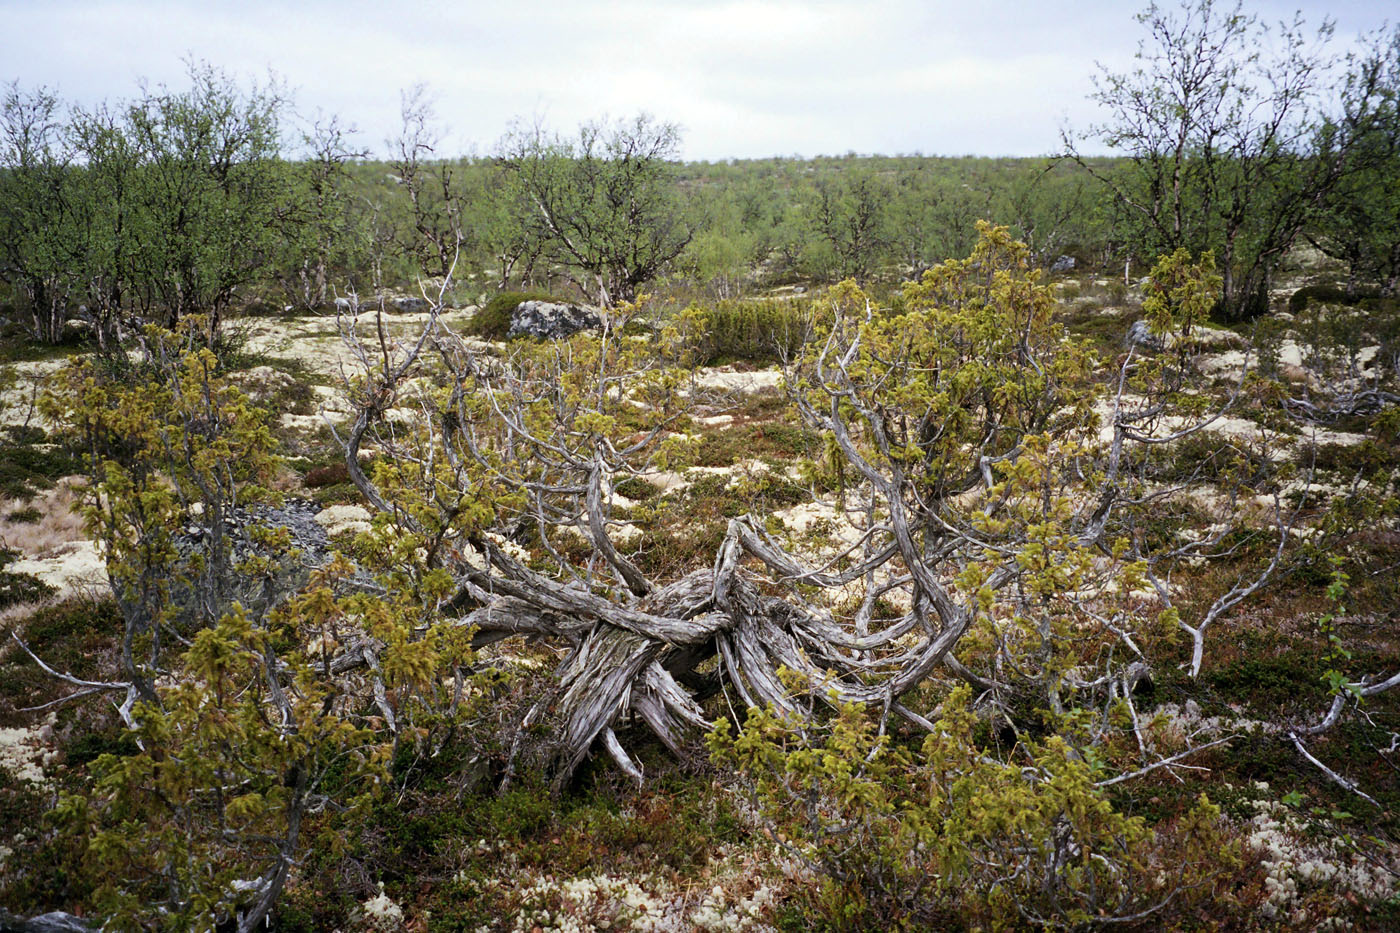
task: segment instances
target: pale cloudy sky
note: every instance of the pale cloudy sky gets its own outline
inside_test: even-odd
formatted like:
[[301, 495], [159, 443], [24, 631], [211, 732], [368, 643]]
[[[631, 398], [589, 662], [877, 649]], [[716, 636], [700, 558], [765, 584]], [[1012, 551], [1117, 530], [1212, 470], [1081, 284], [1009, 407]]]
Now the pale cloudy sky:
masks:
[[[185, 56], [206, 60], [246, 79], [275, 71], [293, 90], [301, 113], [333, 112], [359, 127], [361, 144], [378, 150], [397, 129], [400, 90], [419, 82], [428, 84], [448, 133], [442, 152], [489, 152], [514, 118], [541, 119], [552, 128], [568, 131], [584, 120], [646, 111], [683, 127], [685, 157], [693, 159], [857, 153], [1040, 155], [1057, 147], [1061, 125], [1085, 126], [1096, 118], [1088, 100], [1096, 60], [1118, 71], [1129, 67], [1141, 30], [1133, 16], [1145, 3], [1098, 0], [1026, 2], [1007, 0], [747, 0], [565, 0], [364, 2], [341, 0], [141, 2], [122, 0], [0, 0], [0, 80], [55, 87], [64, 97], [88, 104], [131, 95], [139, 78], [180, 86]], [[1330, 15], [1343, 42], [1399, 13], [1389, 1], [1252, 0], [1245, 7], [1271, 22], [1301, 7], [1310, 23]]]

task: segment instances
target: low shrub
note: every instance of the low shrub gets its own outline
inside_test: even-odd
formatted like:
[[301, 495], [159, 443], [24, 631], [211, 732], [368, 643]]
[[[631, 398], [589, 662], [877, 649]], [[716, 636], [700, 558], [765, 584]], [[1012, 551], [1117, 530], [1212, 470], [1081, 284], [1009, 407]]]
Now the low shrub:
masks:
[[969, 709], [970, 691], [961, 686], [945, 699], [938, 726], [917, 749], [895, 743], [865, 710], [845, 704], [826, 722], [816, 726], [771, 710], [753, 709], [737, 734], [722, 720], [708, 740], [717, 764], [745, 775], [761, 813], [790, 857], [806, 862], [822, 880], [822, 889], [809, 908], [821, 928], [947, 928], [954, 923], [993, 928], [1082, 928], [1116, 920], [1140, 921], [1170, 905], [1176, 910], [1209, 903], [1239, 860], [1239, 844], [1228, 837], [1218, 808], [1202, 795], [1189, 810], [1156, 825], [1116, 809], [1097, 783], [1104, 762], [1056, 735], [1041, 741], [1022, 735], [1016, 757], [999, 763], [973, 738], [978, 719]]
[[8, 548], [0, 547], [0, 610], [39, 601], [53, 594], [55, 590], [35, 576], [28, 574], [11, 572], [6, 568], [20, 556], [17, 551]]
[[43, 430], [35, 427], [7, 426], [0, 429], [0, 497], [22, 500], [31, 498], [41, 490], [51, 488], [59, 478], [80, 472], [81, 465], [78, 459], [61, 446], [49, 443]]
[[1301, 287], [1293, 293], [1289, 300], [1288, 310], [1295, 315], [1305, 310], [1310, 303], [1353, 305], [1359, 304], [1364, 301], [1372, 301], [1380, 297], [1380, 292], [1373, 288], [1355, 288], [1350, 291], [1344, 286], [1332, 283], [1317, 283]]
[[348, 468], [344, 463], [338, 462], [324, 466], [311, 469], [306, 474], [303, 480], [304, 485], [310, 489], [315, 489], [342, 484], [350, 482]]
[[699, 312], [700, 332], [695, 339], [695, 349], [701, 362], [711, 363], [741, 360], [762, 363], [776, 362], [794, 355], [805, 343], [811, 331], [812, 315], [811, 303], [804, 300], [762, 299], [724, 302]]

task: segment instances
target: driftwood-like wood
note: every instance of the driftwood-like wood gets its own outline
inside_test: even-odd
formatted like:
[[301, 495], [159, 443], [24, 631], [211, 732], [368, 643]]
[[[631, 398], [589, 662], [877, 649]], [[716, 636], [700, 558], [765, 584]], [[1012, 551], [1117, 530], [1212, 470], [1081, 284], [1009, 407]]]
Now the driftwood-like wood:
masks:
[[[595, 449], [584, 456], [556, 438], [533, 437], [518, 409], [530, 389], [512, 378], [510, 367], [467, 351], [433, 323], [409, 347], [396, 347], [376, 328], [377, 349], [367, 348], [347, 326], [346, 336], [369, 379], [357, 389], [357, 414], [342, 442], [351, 479], [373, 506], [412, 526], [360, 466], [360, 450], [407, 380], [424, 369], [420, 358], [433, 347], [457, 387], [448, 408], [485, 394], [512, 444], [553, 459], [559, 468], [531, 488], [534, 517], [546, 549], [561, 528], [571, 527], [584, 534], [614, 583], [540, 573], [517, 560], [495, 535], [481, 535], [442, 551], [442, 560], [456, 575], [462, 588], [450, 605], [460, 611], [460, 624], [473, 627], [476, 647], [519, 634], [570, 647], [558, 671], [559, 691], [549, 698], [557, 728], [556, 778], [565, 779], [593, 748], [601, 748], [638, 781], [644, 775], [616, 735], [624, 723], [639, 722], [677, 754], [688, 737], [711, 727], [693, 692], [705, 683], [716, 683], [740, 706], [769, 705], [796, 713], [802, 707], [779, 672], [785, 670], [810, 692], [838, 701], [880, 705], [927, 726], [927, 720], [898, 704], [899, 698], [945, 662], [969, 675], [949, 653], [970, 622], [971, 610], [955, 601], [921, 551], [902, 503], [887, 507], [904, 492], [884, 479], [879, 488], [890, 522], [871, 529], [864, 551], [841, 569], [806, 567], [750, 519], [733, 519], [713, 566], [662, 586], [648, 578], [616, 548], [609, 536], [608, 488], [613, 476], [628, 472], [627, 450]], [[857, 632], [794, 595], [793, 583], [839, 588], [880, 571], [889, 578], [871, 589], [859, 613]], [[456, 467], [489, 460], [463, 416], [435, 426], [443, 453]], [[917, 609], [882, 627], [872, 624], [875, 599], [901, 590]], [[350, 645], [332, 663], [333, 672], [375, 666], [374, 645]], [[783, 598], [763, 594], [764, 583], [787, 590]], [[632, 448], [655, 439], [659, 429]], [[559, 503], [576, 502], [573, 512]]]
[[[765, 705], [800, 715], [811, 699], [870, 705], [931, 730], [930, 720], [900, 700], [938, 669], [994, 699], [1009, 690], [996, 671], [972, 671], [953, 652], [979, 612], [978, 597], [953, 586], [959, 569], [976, 560], [989, 567], [983, 588], [1017, 600], [1019, 540], [986, 543], [948, 503], [960, 495], [992, 492], [994, 466], [1019, 456], [1020, 436], [1048, 429], [1057, 403], [1033, 399], [1012, 424], [987, 400], [965, 461], [934, 483], [906, 474], [899, 454], [911, 435], [942, 430], [933, 423], [895, 429], [905, 416], [884, 406], [851, 371], [861, 343], [857, 326], [839, 326], [806, 365], [807, 392], [792, 396], [806, 423], [829, 434], [868, 500], [863, 538], [818, 566], [808, 566], [750, 518], [733, 518], [712, 566], [669, 583], [649, 579], [610, 538], [612, 482], [647, 468], [647, 455], [671, 427], [664, 418], [625, 444], [567, 427], [580, 411], [618, 410], [637, 375], [613, 373], [597, 362], [596, 385], [567, 395], [557, 387], [578, 371], [566, 344], [553, 345], [554, 364], [491, 357], [453, 336], [433, 317], [417, 339], [397, 345], [377, 326], [373, 349], [349, 325], [342, 330], [362, 369], [350, 392], [358, 413], [342, 443], [351, 478], [369, 503], [430, 540], [433, 559], [453, 573], [461, 589], [449, 606], [480, 647], [518, 634], [569, 648], [558, 671], [559, 690], [530, 710], [528, 724], [549, 713], [556, 725], [556, 778], [564, 780], [593, 749], [603, 749], [635, 780], [644, 775], [617, 735], [626, 724], [641, 723], [671, 750], [681, 752], [687, 737], [711, 727], [695, 697], [722, 688], [733, 710]], [[474, 477], [486, 476], [523, 490], [527, 505], [494, 532], [466, 535], [450, 542], [417, 526], [359, 467], [361, 447], [371, 441], [390, 456], [445, 463], [460, 480], [455, 491], [438, 481], [429, 498], [447, 520], [470, 499]], [[1080, 498], [1068, 523], [1081, 547], [1101, 550], [1116, 513], [1145, 503], [1142, 484], [1127, 474], [1130, 446], [1166, 443], [1207, 428], [1221, 411], [1167, 436], [1152, 436], [1165, 405], [1130, 401], [1123, 388], [1134, 358], [1123, 360], [1096, 492]], [[428, 371], [446, 377], [447, 400], [423, 406], [425, 424], [415, 446], [404, 444], [382, 415], [403, 402], [406, 382]], [[1265, 571], [1241, 582], [1194, 623], [1179, 622], [1195, 644], [1194, 675], [1207, 626], [1269, 580], [1279, 566], [1282, 544]], [[853, 616], [840, 620], [802, 596], [803, 589], [833, 590], [852, 586], [864, 595]], [[512, 557], [507, 536], [528, 526], [554, 566], [547, 574]], [[1078, 607], [1121, 641], [1125, 663], [1146, 664], [1121, 617], [1099, 616], [1086, 599]], [[563, 557], [564, 533], [582, 536], [593, 556], [584, 564]], [[1132, 688], [1115, 674], [1090, 683], [1111, 699]], [[908, 608], [898, 619], [876, 619], [876, 602], [890, 596]], [[1025, 341], [1018, 350], [1031, 367], [1054, 347]], [[1154, 569], [1188, 553], [1185, 547], [1147, 560], [1150, 582], [1160, 584]], [[352, 646], [337, 664], [371, 664], [372, 650]], [[1050, 707], [1060, 712], [1057, 680], [1048, 673], [1043, 679]], [[1292, 519], [1279, 512], [1277, 538], [1285, 542]], [[529, 471], [504, 472], [502, 462], [529, 462]], [[556, 427], [541, 426], [541, 410], [554, 413]], [[1157, 585], [1163, 602], [1171, 606], [1169, 587]], [[1003, 505], [988, 498], [989, 516]], [[621, 339], [605, 329], [602, 342]]]

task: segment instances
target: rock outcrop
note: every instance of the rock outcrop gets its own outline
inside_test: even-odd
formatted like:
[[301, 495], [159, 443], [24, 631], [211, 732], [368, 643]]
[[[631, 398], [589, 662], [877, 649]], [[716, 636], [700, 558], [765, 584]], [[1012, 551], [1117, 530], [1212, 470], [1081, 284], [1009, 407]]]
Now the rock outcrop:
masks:
[[4, 908], [0, 908], [0, 933], [88, 933], [95, 928], [82, 918], [63, 912], [56, 911], [29, 918], [20, 917], [12, 914]]
[[507, 337], [530, 336], [539, 338], [556, 339], [567, 337], [582, 330], [601, 327], [600, 315], [593, 309], [578, 305], [531, 300], [520, 303], [511, 314], [510, 327]]
[[1132, 323], [1125, 334], [1123, 342], [1125, 349], [1136, 347], [1141, 351], [1156, 352], [1162, 351], [1165, 345], [1163, 340], [1152, 333], [1147, 321], [1140, 319]]
[[[306, 584], [312, 571], [327, 563], [331, 549], [326, 529], [316, 519], [321, 510], [317, 504], [305, 500], [289, 499], [279, 506], [236, 507], [225, 519], [226, 544], [231, 548], [229, 566], [235, 566], [253, 555], [277, 559], [277, 571], [273, 578], [250, 579], [231, 572], [222, 579], [209, 579], [196, 572], [192, 577], [178, 576], [171, 589], [171, 599], [181, 619], [216, 618], [231, 610], [235, 601], [254, 615], [261, 614]], [[175, 546], [183, 561], [209, 560], [211, 528], [195, 519], [176, 535]], [[291, 539], [292, 555], [274, 554], [255, 542], [252, 532], [256, 528], [285, 529]]]

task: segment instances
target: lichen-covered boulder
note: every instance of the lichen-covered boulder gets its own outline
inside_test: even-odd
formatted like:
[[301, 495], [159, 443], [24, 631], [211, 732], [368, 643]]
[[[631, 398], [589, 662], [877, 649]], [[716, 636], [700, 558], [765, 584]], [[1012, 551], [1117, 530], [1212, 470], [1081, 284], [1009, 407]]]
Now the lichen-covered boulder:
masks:
[[593, 309], [579, 305], [531, 300], [518, 304], [511, 315], [508, 337], [529, 336], [540, 338], [555, 339], [567, 337], [582, 330], [601, 327], [600, 315]]
[[1131, 324], [1126, 333], [1123, 341], [1125, 349], [1136, 347], [1141, 351], [1158, 352], [1164, 348], [1164, 342], [1159, 336], [1152, 334], [1147, 321], [1140, 319]]

